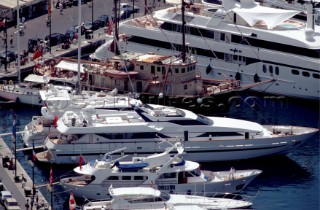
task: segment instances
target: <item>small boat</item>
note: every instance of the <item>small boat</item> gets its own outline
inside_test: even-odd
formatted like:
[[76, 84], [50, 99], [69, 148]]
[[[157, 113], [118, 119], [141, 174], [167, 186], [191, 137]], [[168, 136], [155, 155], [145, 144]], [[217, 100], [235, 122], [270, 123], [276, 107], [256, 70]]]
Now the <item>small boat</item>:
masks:
[[113, 200], [93, 201], [86, 204], [81, 208], [84, 210], [134, 210], [142, 209], [147, 210], [162, 210], [166, 209], [179, 210], [206, 210], [227, 209], [231, 209], [248, 208], [252, 206], [251, 202], [244, 200], [239, 200], [226, 198], [206, 197], [201, 196], [187, 195], [169, 194], [158, 190], [151, 187], [128, 187], [114, 188], [109, 186], [109, 192]]
[[[8, 83], [4, 85], [0, 85], [0, 97], [5, 99], [9, 101], [13, 101], [18, 102], [24, 104], [39, 106], [43, 106], [45, 104], [44, 103], [39, 93], [39, 90], [45, 89], [45, 88], [48, 84], [50, 81], [50, 79], [44, 76], [34, 75], [36, 74], [30, 74], [25, 78], [23, 82], [16, 84], [11, 80], [7, 82]], [[60, 89], [70, 89], [69, 87], [61, 86], [56, 85], [55, 88]]]
[[218, 192], [222, 193], [239, 193], [254, 179], [263, 172], [257, 169], [222, 171], [213, 172], [201, 170], [199, 163], [186, 160], [183, 157], [184, 148], [181, 143], [176, 143], [161, 153], [152, 155], [145, 157], [133, 157], [131, 161], [120, 161], [121, 159], [126, 158], [126, 155], [112, 161], [111, 155], [119, 150], [105, 154], [101, 160], [92, 160], [87, 164], [82, 166], [82, 164], [74, 169], [76, 175], [67, 177], [60, 179], [60, 183], [64, 187], [66, 191], [72, 190], [75, 197], [79, 197], [83, 196], [89, 199], [104, 199], [109, 196], [107, 188], [111, 185], [115, 187], [138, 187], [151, 185], [164, 192], [171, 193], [201, 195], [212, 196]]

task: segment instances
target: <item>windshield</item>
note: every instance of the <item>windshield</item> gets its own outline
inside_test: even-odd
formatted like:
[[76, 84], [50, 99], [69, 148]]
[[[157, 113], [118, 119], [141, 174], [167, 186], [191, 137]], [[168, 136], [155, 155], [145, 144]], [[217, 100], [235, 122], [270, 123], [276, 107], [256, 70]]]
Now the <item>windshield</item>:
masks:
[[209, 125], [213, 125], [214, 122], [212, 120], [205, 116], [198, 114], [197, 116], [197, 120], [205, 124]]
[[170, 195], [168, 193], [162, 192], [161, 193], [159, 197], [161, 197], [164, 201], [168, 201], [170, 199]]

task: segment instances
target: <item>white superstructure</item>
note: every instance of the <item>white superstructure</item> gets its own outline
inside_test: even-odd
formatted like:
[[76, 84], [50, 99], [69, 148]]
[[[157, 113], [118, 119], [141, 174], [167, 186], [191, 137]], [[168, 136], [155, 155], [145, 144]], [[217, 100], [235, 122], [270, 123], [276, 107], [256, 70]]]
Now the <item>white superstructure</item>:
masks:
[[[114, 187], [126, 187], [151, 186], [164, 192], [177, 194], [187, 194], [207, 196], [212, 196], [217, 193], [238, 193], [244, 189], [253, 179], [263, 172], [255, 169], [242, 170], [220, 171], [214, 172], [200, 170], [199, 163], [186, 160], [183, 159], [183, 146], [178, 142], [161, 153], [152, 155], [145, 157], [135, 157], [130, 161], [126, 161], [112, 160], [111, 154], [107, 154], [102, 160], [93, 160], [85, 165], [74, 169], [77, 175], [67, 177], [60, 179], [60, 183], [64, 187], [66, 191], [72, 191], [76, 197], [85, 197], [89, 199], [100, 200], [110, 197], [107, 188], [112, 185]], [[179, 152], [174, 151], [175, 149]]]

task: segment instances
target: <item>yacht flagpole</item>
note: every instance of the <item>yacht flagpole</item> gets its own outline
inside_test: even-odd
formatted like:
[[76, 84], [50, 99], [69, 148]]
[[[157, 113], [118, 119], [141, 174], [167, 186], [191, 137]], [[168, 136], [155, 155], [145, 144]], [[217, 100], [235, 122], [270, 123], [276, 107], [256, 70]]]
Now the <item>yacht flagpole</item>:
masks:
[[20, 86], [21, 78], [20, 66], [21, 62], [20, 64], [21, 59], [20, 48], [20, 30], [19, 32], [20, 28], [20, 9], [19, 0], [17, 0], [17, 27], [18, 33], [16, 33], [17, 35], [17, 56], [18, 62], [17, 60], [18, 67], [17, 65], [18, 71], [18, 80]]
[[76, 94], [79, 95], [81, 91], [80, 80], [80, 67], [81, 51], [81, 27], [82, 29], [81, 22], [81, 0], [79, 0], [78, 3], [78, 72], [77, 76], [78, 76], [76, 87]]

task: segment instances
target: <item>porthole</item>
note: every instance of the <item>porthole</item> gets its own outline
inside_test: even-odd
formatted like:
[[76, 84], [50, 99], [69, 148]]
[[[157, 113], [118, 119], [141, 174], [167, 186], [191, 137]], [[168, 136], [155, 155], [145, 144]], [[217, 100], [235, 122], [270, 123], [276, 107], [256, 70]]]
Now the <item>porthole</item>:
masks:
[[267, 73], [267, 70], [266, 65], [263, 65], [263, 73]]
[[279, 75], [279, 67], [276, 66], [275, 69], [275, 74], [278, 75]]
[[315, 73], [313, 73], [313, 77], [317, 79], [319, 79], [320, 77], [320, 75]]
[[310, 73], [305, 71], [304, 72], [303, 70], [302, 75], [306, 77], [310, 77]]
[[292, 69], [292, 74], [297, 75], [299, 75], [299, 71], [294, 69]]

